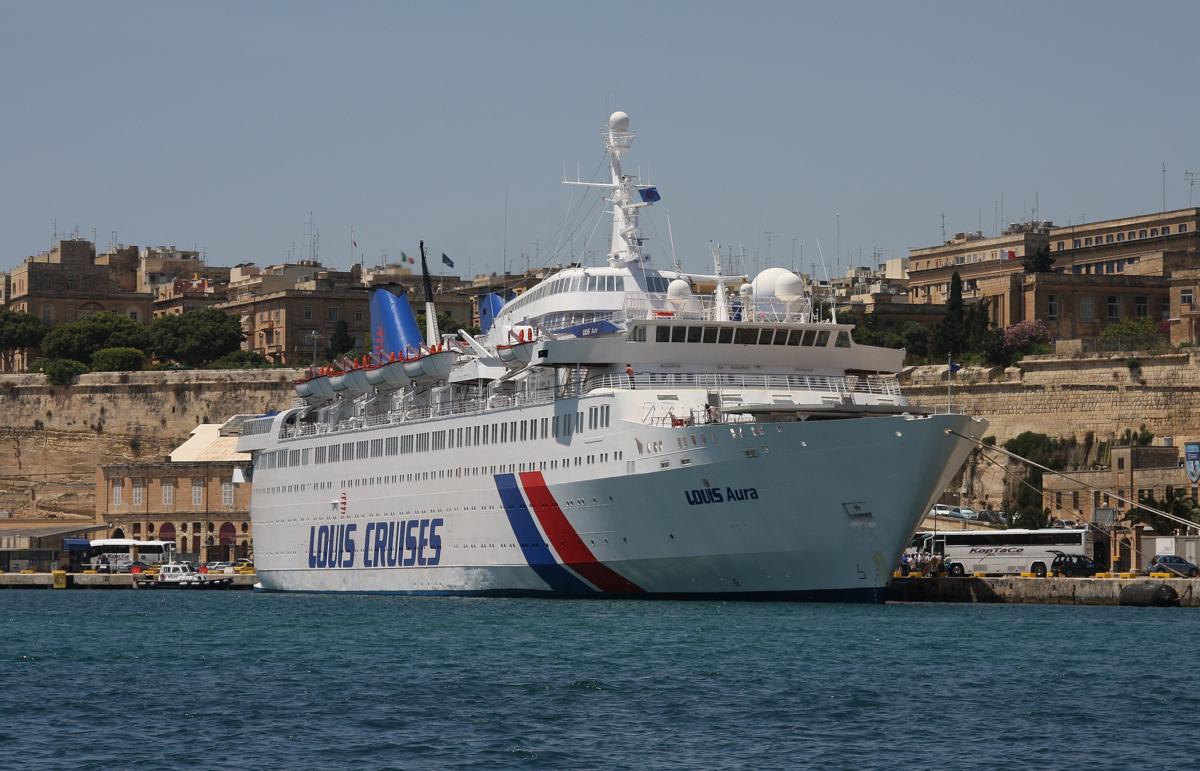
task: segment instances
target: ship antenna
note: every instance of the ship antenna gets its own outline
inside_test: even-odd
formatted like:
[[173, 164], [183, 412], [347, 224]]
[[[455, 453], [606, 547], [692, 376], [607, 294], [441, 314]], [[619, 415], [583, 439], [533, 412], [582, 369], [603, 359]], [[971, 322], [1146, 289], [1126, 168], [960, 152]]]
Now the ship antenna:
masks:
[[668, 231], [672, 256], [672, 258], [676, 272], [682, 273], [683, 271], [676, 254], [675, 243], [673, 237], [673, 233], [671, 225], [670, 217], [668, 214], [667, 219]]
[[836, 312], [833, 288], [829, 275], [826, 262], [825, 261], [819, 239], [818, 237], [816, 241], [821, 260], [821, 264], [825, 275], [829, 291], [830, 307], [830, 319], [832, 323], [837, 323], [836, 318]]

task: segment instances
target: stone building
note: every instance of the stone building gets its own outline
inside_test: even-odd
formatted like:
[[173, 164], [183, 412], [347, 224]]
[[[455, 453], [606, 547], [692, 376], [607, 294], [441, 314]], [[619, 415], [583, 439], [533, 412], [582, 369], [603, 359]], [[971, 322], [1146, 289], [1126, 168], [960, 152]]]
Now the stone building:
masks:
[[192, 432], [192, 436], [166, 459], [158, 461], [100, 465], [96, 473], [96, 495], [97, 517], [109, 525], [108, 537], [176, 541], [179, 553], [200, 561], [227, 560], [253, 555], [253, 540], [249, 512], [251, 485], [234, 482], [235, 470], [249, 465], [250, 454], [236, 452], [238, 417], [223, 424], [202, 424]]
[[1144, 318], [1165, 322], [1171, 316], [1170, 297], [1171, 278], [1150, 275], [1082, 275], [1055, 273], [1028, 274], [1018, 273], [978, 281], [970, 296], [976, 301], [985, 304], [993, 326], [1003, 328], [1024, 320], [1041, 319], [1055, 339], [1097, 338], [1106, 326], [1125, 320]]
[[952, 275], [957, 272], [963, 282], [964, 298], [973, 297], [981, 282], [1023, 274], [1022, 258], [1046, 246], [1054, 258], [1054, 272], [1076, 275], [1118, 275], [1127, 274], [1169, 276], [1173, 270], [1195, 266], [1200, 259], [1200, 238], [1196, 235], [1200, 222], [1200, 207], [1059, 227], [1048, 221], [1013, 224], [999, 237], [986, 238], [980, 233], [960, 233], [943, 245], [911, 250], [907, 286], [910, 302], [946, 303]]
[[1170, 491], [1184, 490], [1194, 500], [1200, 500], [1200, 489], [1189, 481], [1177, 448], [1172, 446], [1119, 446], [1111, 448], [1109, 468], [1065, 472], [1071, 479], [1054, 474], [1046, 474], [1043, 480], [1043, 507], [1058, 519], [1095, 523], [1097, 509], [1115, 509], [1118, 521], [1130, 507], [1116, 496], [1135, 501], [1150, 496], [1161, 503]]
[[49, 252], [30, 257], [7, 274], [6, 308], [31, 313], [39, 318], [48, 326], [73, 321], [102, 312], [116, 312], [144, 323], [151, 318], [152, 294], [137, 291], [137, 272], [138, 256], [136, 247], [118, 247], [97, 256], [93, 242], [80, 239], [60, 240]]
[[305, 365], [321, 359], [339, 321], [345, 321], [350, 335], [366, 347], [370, 346], [369, 295], [361, 280], [360, 268], [356, 265], [344, 272], [327, 269], [315, 261], [273, 265], [260, 269], [253, 266], [235, 267], [232, 271], [225, 301], [214, 306], [240, 317], [245, 338], [243, 349], [257, 351], [276, 364]]

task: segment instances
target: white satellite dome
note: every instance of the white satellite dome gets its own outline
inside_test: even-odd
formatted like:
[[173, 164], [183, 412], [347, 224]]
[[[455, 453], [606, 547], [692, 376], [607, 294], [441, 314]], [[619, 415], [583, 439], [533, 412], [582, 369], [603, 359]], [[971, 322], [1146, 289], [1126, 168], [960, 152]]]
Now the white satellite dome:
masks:
[[687, 281], [677, 278], [669, 282], [666, 291], [667, 301], [674, 305], [682, 305], [686, 303], [690, 300], [692, 295], [691, 288]]
[[779, 277], [775, 284], [775, 296], [779, 299], [787, 303], [793, 303], [803, 298], [805, 294], [805, 287], [803, 279], [794, 273], [789, 271], [787, 275]]
[[753, 295], [754, 291], [752, 285], [748, 283], [744, 283], [739, 286], [738, 291], [740, 297], [747, 298]]
[[752, 285], [755, 298], [761, 300], [769, 300], [775, 298], [787, 301], [779, 292], [781, 282], [786, 284], [789, 278], [799, 280], [795, 274], [785, 268], [773, 267], [764, 270], [755, 276]]
[[609, 127], [611, 131], [623, 132], [628, 130], [630, 119], [627, 113], [620, 111], [616, 111], [609, 117]]

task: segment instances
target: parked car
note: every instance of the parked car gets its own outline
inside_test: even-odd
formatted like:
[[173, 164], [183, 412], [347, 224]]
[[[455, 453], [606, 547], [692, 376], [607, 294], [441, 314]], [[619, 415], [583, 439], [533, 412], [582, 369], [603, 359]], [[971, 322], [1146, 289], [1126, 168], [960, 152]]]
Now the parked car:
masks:
[[151, 568], [151, 564], [141, 561], [132, 561], [127, 563], [123, 563], [118, 570], [122, 573], [142, 573], [146, 572]]
[[231, 569], [233, 567], [232, 563], [225, 561], [213, 561], [205, 564], [206, 572], [209, 573], [225, 573], [227, 568]]
[[1182, 577], [1195, 577], [1200, 575], [1200, 567], [1193, 563], [1175, 555], [1155, 555], [1148, 566], [1148, 572], [1156, 572], [1169, 573]]
[[1003, 512], [991, 510], [983, 510], [978, 513], [978, 519], [989, 523], [1003, 526], [1007, 526], [1008, 522], [1007, 514]]
[[962, 518], [975, 520], [979, 519], [979, 515], [972, 507], [959, 507], [959, 516]]
[[961, 510], [957, 507], [941, 504], [937, 504], [929, 512], [930, 516], [954, 517], [957, 518], [961, 517]]
[[1055, 576], [1078, 577], [1090, 577], [1096, 574], [1099, 570], [1095, 562], [1084, 555], [1072, 554], [1066, 554], [1056, 550], [1056, 555], [1050, 566], [1050, 573]]

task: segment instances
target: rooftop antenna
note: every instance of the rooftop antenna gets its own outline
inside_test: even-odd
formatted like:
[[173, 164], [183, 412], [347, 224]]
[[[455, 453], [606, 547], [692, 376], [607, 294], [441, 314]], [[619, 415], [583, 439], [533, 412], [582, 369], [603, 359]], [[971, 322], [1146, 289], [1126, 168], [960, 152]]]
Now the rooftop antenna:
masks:
[[1193, 206], [1193, 192], [1198, 179], [1200, 179], [1200, 172], [1190, 171], [1185, 171], [1184, 175], [1189, 184], [1189, 208]]
[[768, 251], [767, 260], [769, 266], [772, 260], [772, 244], [773, 238], [777, 233], [770, 231], [764, 231], [764, 234], [767, 240], [768, 244]]
[[504, 209], [503, 231], [502, 260], [503, 274], [507, 275], [508, 271], [507, 254], [507, 226], [508, 204], [508, 188], [506, 184], [505, 190]]
[[1166, 197], [1166, 185], [1167, 167], [1164, 160], [1161, 167], [1162, 179], [1162, 211], [1167, 212]]
[[943, 210], [941, 213], [941, 236], [943, 245], [946, 241], [945, 212]]

